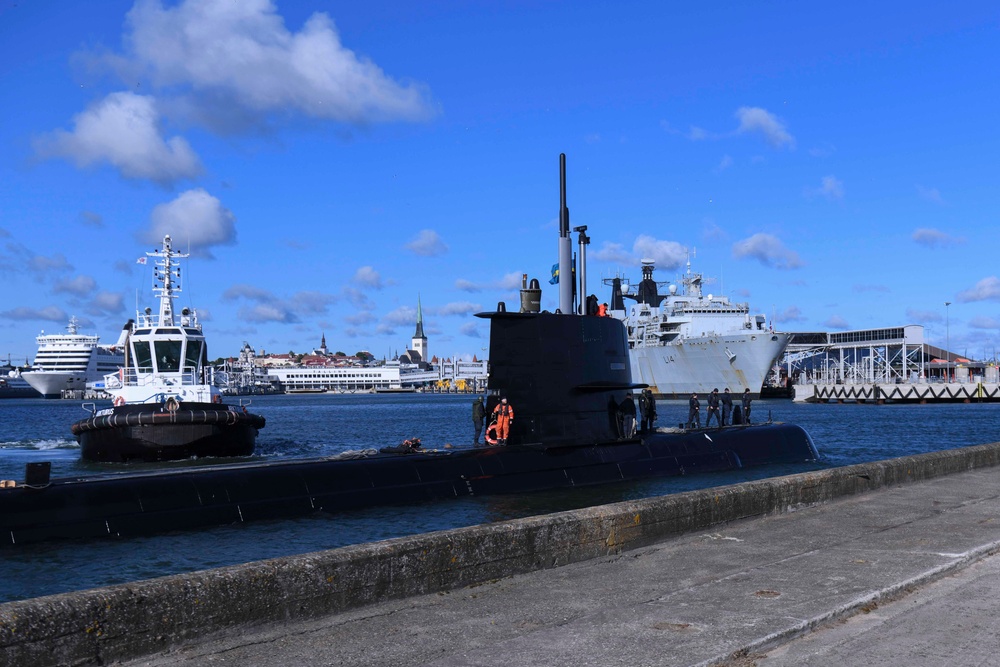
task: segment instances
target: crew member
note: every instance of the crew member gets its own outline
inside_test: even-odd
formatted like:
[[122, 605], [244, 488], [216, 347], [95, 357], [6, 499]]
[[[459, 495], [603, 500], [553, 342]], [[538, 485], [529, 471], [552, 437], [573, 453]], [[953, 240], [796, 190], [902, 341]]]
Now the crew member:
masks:
[[687, 423], [687, 427], [691, 428], [692, 427], [696, 428], [700, 427], [700, 402], [697, 396], [697, 393], [692, 393], [691, 397], [689, 400], [689, 413]]
[[494, 409], [493, 414], [496, 419], [496, 436], [499, 445], [506, 445], [510, 427], [514, 417], [512, 406], [509, 405], [505, 396], [498, 405]]
[[726, 387], [721, 397], [722, 410], [721, 415], [721, 423], [724, 427], [730, 420], [733, 406], [732, 399], [729, 388]]
[[622, 418], [622, 436], [627, 439], [634, 437], [636, 428], [636, 406], [630, 391], [623, 400], [620, 407]]
[[643, 423], [643, 427], [646, 432], [650, 432], [654, 430], [654, 424], [657, 418], [656, 403], [654, 396], [651, 389], [647, 388], [642, 392], [646, 396], [647, 402], [646, 415]]
[[706, 420], [706, 427], [710, 426], [712, 418], [715, 417], [716, 421], [719, 426], [723, 426], [719, 414], [719, 396], [717, 387], [713, 389], [708, 398], [708, 412]]
[[602, 317], [606, 317], [608, 314], [608, 303], [602, 303], [598, 308], [598, 316]]
[[485, 406], [481, 397], [479, 397], [473, 401], [472, 408], [472, 418], [475, 432], [474, 439], [474, 446], [479, 444], [478, 440], [482, 431], [486, 412]]
[[742, 418], [744, 424], [750, 424], [751, 402], [750, 388], [746, 388], [742, 396], [742, 409], [743, 413]]
[[640, 424], [640, 433], [646, 433], [647, 425], [648, 398], [645, 388], [640, 393], [638, 401]]

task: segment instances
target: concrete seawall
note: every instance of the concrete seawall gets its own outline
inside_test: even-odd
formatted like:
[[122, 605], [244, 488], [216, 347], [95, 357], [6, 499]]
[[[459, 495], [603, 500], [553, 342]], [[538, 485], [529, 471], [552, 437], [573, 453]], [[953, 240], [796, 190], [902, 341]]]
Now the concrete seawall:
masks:
[[784, 512], [838, 498], [1000, 463], [1000, 443], [995, 443], [622, 503], [397, 539], [351, 547], [0, 605], [0, 665], [100, 664], [137, 657], [232, 628], [314, 617], [381, 601], [455, 588], [539, 569], [550, 568], [656, 543], [664, 538], [726, 522]]

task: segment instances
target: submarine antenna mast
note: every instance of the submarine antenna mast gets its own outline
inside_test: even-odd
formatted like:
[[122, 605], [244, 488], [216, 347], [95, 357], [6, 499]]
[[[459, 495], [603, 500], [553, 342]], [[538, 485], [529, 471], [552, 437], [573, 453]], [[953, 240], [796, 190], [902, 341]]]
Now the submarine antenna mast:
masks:
[[562, 314], [569, 314], [574, 312], [573, 305], [573, 292], [574, 284], [572, 268], [572, 243], [570, 233], [569, 211], [566, 205], [566, 154], [560, 153], [560, 210], [559, 215], [560, 231], [558, 244], [559, 272], [559, 309]]

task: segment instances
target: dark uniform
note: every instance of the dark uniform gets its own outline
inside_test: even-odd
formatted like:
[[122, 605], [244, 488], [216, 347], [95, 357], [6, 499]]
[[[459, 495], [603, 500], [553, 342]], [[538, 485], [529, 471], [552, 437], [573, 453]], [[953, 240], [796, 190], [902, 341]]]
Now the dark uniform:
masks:
[[706, 420], [706, 427], [711, 425], [711, 421], [714, 416], [718, 425], [721, 426], [722, 424], [719, 413], [719, 395], [716, 387], [709, 395], [708, 400], [708, 412]]
[[700, 427], [700, 402], [697, 397], [697, 393], [694, 393], [689, 400], [689, 413], [687, 423], [687, 427]]
[[654, 424], [657, 418], [656, 403], [654, 396], [651, 389], [646, 388], [643, 393], [647, 400], [647, 405], [646, 412], [643, 424], [643, 428], [648, 432], [654, 430]]
[[641, 433], [645, 433], [647, 429], [647, 422], [648, 398], [645, 389], [640, 392], [640, 395], [638, 401], [640, 424], [639, 429]]
[[721, 422], [723, 426], [730, 422], [733, 405], [729, 388], [726, 387], [721, 397], [722, 410], [721, 413]]
[[751, 402], [751, 397], [749, 388], [746, 388], [742, 396], [742, 413], [743, 411], [742, 419], [744, 424], [750, 424]]
[[474, 440], [474, 444], [479, 444], [478, 441], [483, 428], [486, 411], [485, 406], [481, 398], [478, 398], [473, 401], [472, 412], [472, 418], [475, 431]]

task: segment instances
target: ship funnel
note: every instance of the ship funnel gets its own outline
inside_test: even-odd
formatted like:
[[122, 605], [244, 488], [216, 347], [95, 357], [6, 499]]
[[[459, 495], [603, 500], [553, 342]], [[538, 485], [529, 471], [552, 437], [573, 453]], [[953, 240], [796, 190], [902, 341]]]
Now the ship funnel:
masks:
[[536, 313], [540, 312], [541, 290], [537, 279], [531, 279], [530, 285], [526, 285], [526, 275], [520, 293], [520, 313]]

